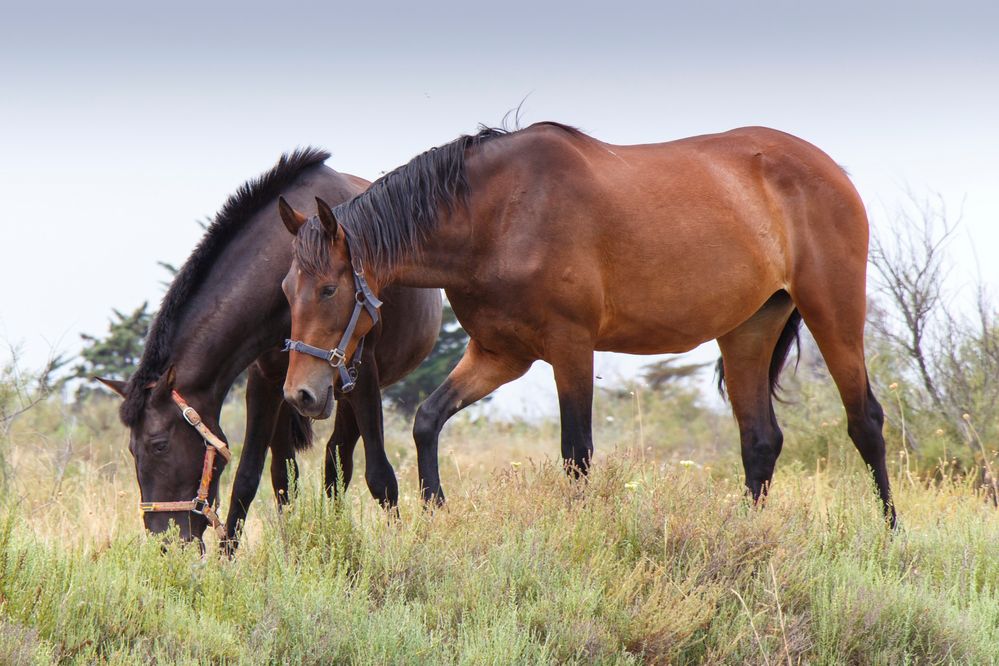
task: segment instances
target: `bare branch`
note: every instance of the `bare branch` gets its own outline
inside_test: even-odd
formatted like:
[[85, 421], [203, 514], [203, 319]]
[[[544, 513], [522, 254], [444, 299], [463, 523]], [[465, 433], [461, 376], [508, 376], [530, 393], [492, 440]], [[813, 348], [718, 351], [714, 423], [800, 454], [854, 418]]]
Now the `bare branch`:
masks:
[[933, 374], [927, 346], [932, 342], [926, 339], [933, 327], [935, 314], [942, 311], [943, 287], [950, 268], [946, 254], [947, 247], [957, 228], [957, 223], [948, 220], [943, 199], [919, 201], [910, 193], [911, 206], [900, 211], [884, 230], [873, 238], [870, 262], [874, 270], [878, 290], [887, 297], [898, 324], [894, 328], [887, 319], [872, 322], [879, 333], [904, 351], [935, 409], [946, 413], [945, 400]]

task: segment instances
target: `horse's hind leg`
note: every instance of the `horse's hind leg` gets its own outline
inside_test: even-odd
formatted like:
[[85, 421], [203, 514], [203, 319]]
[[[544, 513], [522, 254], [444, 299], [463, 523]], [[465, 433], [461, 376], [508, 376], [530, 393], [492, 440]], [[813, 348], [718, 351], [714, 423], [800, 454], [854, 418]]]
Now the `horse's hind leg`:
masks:
[[850, 271], [849, 261], [827, 262], [828, 271], [821, 262], [812, 262], [796, 277], [792, 297], [815, 340], [838, 389], [846, 411], [849, 435], [872, 473], [882, 502], [885, 517], [894, 528], [896, 517], [890, 491], [882, 429], [884, 420], [883, 410], [871, 391], [864, 356], [864, 328], [866, 309], [865, 268], [866, 255], [859, 257]]
[[483, 349], [474, 339], [469, 342], [462, 358], [446, 379], [420, 406], [416, 414], [413, 433], [417, 451], [419, 478], [424, 501], [442, 503], [444, 498], [440, 483], [438, 456], [438, 443], [441, 430], [448, 419], [462, 409], [484, 397], [500, 386], [521, 376], [530, 368], [531, 362], [509, 356], [503, 356]]
[[549, 344], [547, 360], [552, 364], [557, 389], [560, 412], [561, 440], [561, 450], [565, 471], [575, 478], [588, 473], [593, 451], [592, 428], [593, 378], [593, 341], [584, 333], [574, 331], [561, 336], [558, 344]]
[[771, 363], [778, 340], [793, 310], [793, 305], [785, 291], [775, 295], [751, 318], [732, 331], [717, 340], [721, 350], [725, 382], [729, 398], [740, 430], [741, 450], [747, 487], [755, 503], [766, 495], [783, 442], [783, 437], [773, 409], [770, 378]]

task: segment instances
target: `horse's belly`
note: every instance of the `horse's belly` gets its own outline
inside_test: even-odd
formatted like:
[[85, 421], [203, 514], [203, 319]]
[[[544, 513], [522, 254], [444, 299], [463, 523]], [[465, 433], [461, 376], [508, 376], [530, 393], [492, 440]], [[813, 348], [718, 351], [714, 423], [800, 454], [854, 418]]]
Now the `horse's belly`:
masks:
[[629, 291], [626, 298], [615, 301], [605, 314], [597, 339], [596, 350], [640, 354], [683, 353], [729, 332], [753, 316], [782, 285], [770, 280], [762, 280], [755, 284], [745, 284], [742, 288], [716, 289], [706, 285], [696, 292], [664, 294], [651, 290], [643, 294]]
[[615, 330], [604, 332], [598, 337], [595, 349], [599, 351], [608, 351], [640, 355], [687, 352], [708, 341], [721, 336], [730, 329], [721, 330], [692, 332], [677, 328], [669, 322], [660, 322], [655, 325], [651, 324], [633, 324], [626, 330]]
[[780, 225], [761, 215], [748, 217], [736, 216], [653, 225], [641, 230], [636, 222], [626, 244], [618, 241], [624, 234], [614, 237], [608, 253], [613, 258], [604, 274], [599, 289], [603, 305], [597, 343], [599, 349], [639, 354], [681, 353], [727, 333], [749, 318], [776, 292], [787, 287], [788, 264]]
[[688, 352], [712, 338], [701, 340], [678, 332], [674, 335], [662, 336], [662, 330], [655, 338], [651, 335], [643, 340], [637, 340], [631, 337], [602, 337], [598, 340], [595, 350], [641, 355], [665, 354], [667, 353], [676, 354]]

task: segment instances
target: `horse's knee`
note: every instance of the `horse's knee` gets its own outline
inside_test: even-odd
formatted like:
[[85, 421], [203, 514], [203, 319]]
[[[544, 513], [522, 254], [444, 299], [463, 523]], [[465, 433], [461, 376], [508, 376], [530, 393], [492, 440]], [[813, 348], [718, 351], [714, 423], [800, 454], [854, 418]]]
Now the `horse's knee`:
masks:
[[440, 431], [440, 415], [424, 403], [417, 411], [414, 421], [413, 436], [417, 446], [420, 447], [430, 444], [436, 439]]

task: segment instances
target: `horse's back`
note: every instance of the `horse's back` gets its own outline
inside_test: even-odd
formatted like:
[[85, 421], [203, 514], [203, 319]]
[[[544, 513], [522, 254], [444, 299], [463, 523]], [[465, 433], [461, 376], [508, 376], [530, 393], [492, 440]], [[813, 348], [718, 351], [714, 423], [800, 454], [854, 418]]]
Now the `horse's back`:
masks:
[[[491, 203], [516, 221], [497, 222], [506, 234], [495, 236], [497, 242], [518, 254], [496, 262], [504, 277], [512, 276], [525, 284], [549, 283], [553, 297], [546, 307], [552, 312], [602, 312], [596, 325], [597, 348], [640, 353], [686, 350], [730, 330], [753, 314], [775, 292], [790, 287], [800, 263], [818, 254], [852, 266], [867, 259], [866, 217], [858, 195], [846, 175], [827, 155], [807, 142], [779, 131], [753, 127], [656, 144], [617, 146], [555, 127], [528, 133], [507, 149], [523, 153], [523, 159], [507, 162], [513, 171], [506, 179], [519, 185], [517, 205]], [[561, 243], [537, 244], [538, 237], [566, 239]]]
[[[868, 223], [862, 200], [844, 170], [821, 149], [791, 134], [764, 127], [744, 127], [721, 133], [691, 137], [663, 143], [631, 145], [608, 144], [581, 134], [565, 134], [562, 167], [568, 166], [556, 187], [564, 190], [561, 197], [591, 211], [601, 219], [594, 222], [593, 240], [606, 246], [629, 245], [634, 253], [637, 240], [668, 235], [713, 245], [725, 242], [748, 251], [765, 251], [774, 265], [781, 264], [790, 272], [796, 255], [811, 254], [814, 243], [849, 243], [866, 262]], [[574, 233], [581, 239], [588, 238], [577, 217]], [[647, 245], [649, 252], [658, 251], [656, 242]]]

